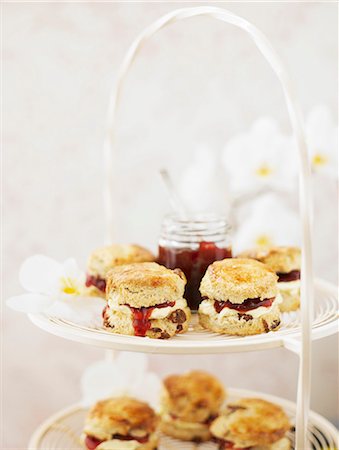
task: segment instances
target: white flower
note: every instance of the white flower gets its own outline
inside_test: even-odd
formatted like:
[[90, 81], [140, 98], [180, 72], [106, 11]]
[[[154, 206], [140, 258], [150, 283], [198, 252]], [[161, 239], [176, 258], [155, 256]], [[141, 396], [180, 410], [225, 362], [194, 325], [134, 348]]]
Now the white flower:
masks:
[[232, 193], [240, 195], [259, 190], [264, 187], [268, 187], [279, 190], [287, 191], [292, 189], [296, 182], [297, 166], [297, 154], [295, 151], [292, 138], [281, 133], [275, 121], [269, 118], [262, 118], [255, 121], [249, 131], [234, 137], [228, 142], [224, 150], [223, 157], [223, 163], [228, 176]]
[[155, 374], [148, 371], [148, 361], [147, 356], [141, 353], [122, 352], [112, 361], [101, 361], [94, 364], [87, 368], [83, 375], [81, 380], [82, 394], [82, 404], [87, 407], [92, 405], [99, 400], [116, 396], [125, 395], [145, 401], [155, 409], [159, 409], [159, 397], [162, 386], [160, 378]]
[[307, 140], [308, 149], [310, 154], [311, 162], [313, 171], [332, 176], [338, 176], [337, 167], [338, 141], [338, 127], [335, 123], [329, 109], [325, 106], [316, 106], [311, 110], [306, 119], [305, 125], [305, 129]]
[[278, 196], [274, 194], [268, 194], [254, 200], [251, 205], [247, 210], [246, 214], [241, 220], [234, 241], [234, 245], [235, 253], [252, 248], [263, 248], [275, 245], [300, 245], [300, 226], [298, 214], [284, 204]]
[[81, 320], [89, 319], [93, 313], [99, 310], [99, 315], [103, 305], [102, 300], [94, 297], [87, 299], [83, 296], [85, 292], [85, 275], [78, 267], [74, 259], [67, 259], [63, 264], [59, 263], [52, 259], [43, 255], [35, 255], [25, 260], [21, 267], [19, 275], [19, 279], [22, 286], [28, 293], [13, 297], [7, 300], [7, 305], [15, 310], [26, 313], [41, 313], [43, 312], [70, 319]]
[[196, 151], [193, 161], [185, 171], [179, 185], [179, 193], [184, 203], [192, 213], [205, 212], [221, 212], [225, 214], [228, 212], [230, 202], [228, 194], [227, 178], [221, 165], [218, 153], [206, 147], [201, 146]]

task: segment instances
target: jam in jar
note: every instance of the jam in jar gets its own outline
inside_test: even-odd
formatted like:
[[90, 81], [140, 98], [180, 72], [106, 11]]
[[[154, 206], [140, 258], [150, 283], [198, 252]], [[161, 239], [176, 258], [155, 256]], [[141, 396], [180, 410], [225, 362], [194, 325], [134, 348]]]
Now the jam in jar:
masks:
[[184, 296], [189, 306], [193, 310], [197, 310], [202, 299], [199, 290], [200, 283], [205, 273], [208, 266], [215, 261], [224, 259], [232, 256], [230, 241], [230, 227], [228, 223], [224, 218], [212, 215], [203, 215], [186, 219], [182, 219], [175, 216], [166, 216], [162, 224], [161, 236], [159, 243], [159, 251], [158, 262], [170, 269], [179, 268], [185, 273], [187, 279], [187, 283]]

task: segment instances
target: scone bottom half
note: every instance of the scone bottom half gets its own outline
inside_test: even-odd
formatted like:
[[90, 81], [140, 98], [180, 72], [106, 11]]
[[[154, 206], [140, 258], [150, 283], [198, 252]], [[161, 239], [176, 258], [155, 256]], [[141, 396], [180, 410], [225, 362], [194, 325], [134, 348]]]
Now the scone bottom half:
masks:
[[224, 388], [217, 378], [203, 371], [193, 371], [185, 374], [168, 376], [164, 381], [164, 387], [161, 399], [161, 417], [160, 428], [163, 433], [171, 437], [185, 441], [200, 442], [204, 442], [211, 439], [210, 429], [210, 424], [219, 414], [226, 395]]
[[102, 247], [101, 247], [93, 251], [88, 258], [87, 265], [86, 285], [89, 295], [93, 295], [105, 297], [106, 281], [108, 272], [113, 268], [120, 265], [145, 262], [150, 262], [155, 260], [154, 256], [150, 251], [145, 248], [135, 244], [114, 244]]
[[118, 334], [159, 339], [168, 339], [179, 333], [183, 333], [188, 330], [191, 313], [186, 301], [183, 297], [186, 281], [184, 274], [179, 270], [170, 270], [156, 263], [140, 263], [117, 267], [109, 272], [107, 279], [107, 286], [106, 291], [107, 305], [103, 313], [104, 328]]
[[243, 336], [259, 334], [277, 330], [280, 326], [281, 320], [279, 305], [281, 298], [278, 292], [277, 276], [262, 263], [254, 260], [234, 258], [213, 263], [207, 271], [202, 281], [200, 289], [203, 299], [199, 307], [199, 320], [202, 327], [216, 333]]
[[104, 400], [97, 402], [90, 410], [85, 421], [84, 431], [82, 437], [85, 447], [89, 450], [156, 450], [158, 442], [157, 432], [158, 418], [153, 409], [147, 404], [138, 400], [128, 397], [118, 397]]

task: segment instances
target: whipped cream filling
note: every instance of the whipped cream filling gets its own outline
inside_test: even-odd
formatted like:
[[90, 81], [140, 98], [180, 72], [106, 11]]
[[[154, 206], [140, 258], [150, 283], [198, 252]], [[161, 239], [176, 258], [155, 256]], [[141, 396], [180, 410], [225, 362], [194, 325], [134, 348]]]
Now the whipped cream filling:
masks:
[[109, 440], [101, 443], [96, 449], [97, 450], [136, 450], [140, 447], [140, 443], [139, 442], [134, 440], [128, 441], [127, 441], [115, 439], [113, 440]]
[[273, 302], [271, 306], [267, 307], [260, 306], [260, 307], [250, 310], [246, 312], [242, 312], [226, 307], [224, 307], [220, 313], [217, 313], [214, 307], [214, 300], [205, 300], [200, 304], [199, 309], [202, 313], [209, 316], [213, 316], [217, 315], [218, 321], [221, 321], [224, 317], [237, 316], [239, 314], [243, 314], [250, 315], [254, 318], [258, 318], [266, 314], [270, 313], [275, 309], [278, 304], [282, 302], [282, 298], [280, 294], [278, 294]]
[[[151, 313], [150, 319], [161, 319], [165, 318], [178, 309], [183, 309], [187, 307], [187, 303], [184, 298], [180, 298], [175, 302], [174, 306], [170, 306], [162, 308], [157, 308], [155, 304], [154, 308]], [[108, 304], [109, 308], [113, 311], [120, 311], [126, 314], [131, 313], [129, 306], [119, 304], [117, 295], [112, 295], [108, 300]]]
[[293, 280], [295, 281], [285, 282], [278, 282], [278, 287], [280, 291], [285, 292], [295, 293], [297, 295], [300, 289], [300, 280]]

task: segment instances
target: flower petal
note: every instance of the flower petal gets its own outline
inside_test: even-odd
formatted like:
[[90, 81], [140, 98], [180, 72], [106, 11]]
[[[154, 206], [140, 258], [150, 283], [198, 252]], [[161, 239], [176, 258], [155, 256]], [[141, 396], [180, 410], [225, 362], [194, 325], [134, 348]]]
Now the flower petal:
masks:
[[54, 293], [58, 286], [60, 275], [62, 272], [62, 265], [54, 260], [43, 255], [34, 255], [34, 256], [27, 258], [22, 265], [20, 270], [19, 277], [20, 283], [27, 291], [36, 293], [47, 294]]
[[83, 374], [81, 379], [82, 397], [82, 405], [89, 406], [97, 401], [108, 397], [126, 394], [128, 391], [125, 374], [118, 366], [115, 360], [111, 361], [100, 361], [88, 367]]
[[35, 294], [25, 294], [16, 296], [9, 298], [6, 302], [7, 306], [17, 311], [29, 314], [30, 313], [37, 314], [46, 311], [50, 307], [51, 307], [54, 302], [52, 298], [45, 295]]
[[104, 299], [97, 297], [90, 297], [68, 296], [67, 295], [58, 297], [54, 304], [46, 312], [46, 314], [76, 323], [80, 325], [87, 325], [94, 324], [100, 325], [100, 322], [97, 324], [96, 321], [101, 320], [102, 311], [106, 303], [105, 303]]

